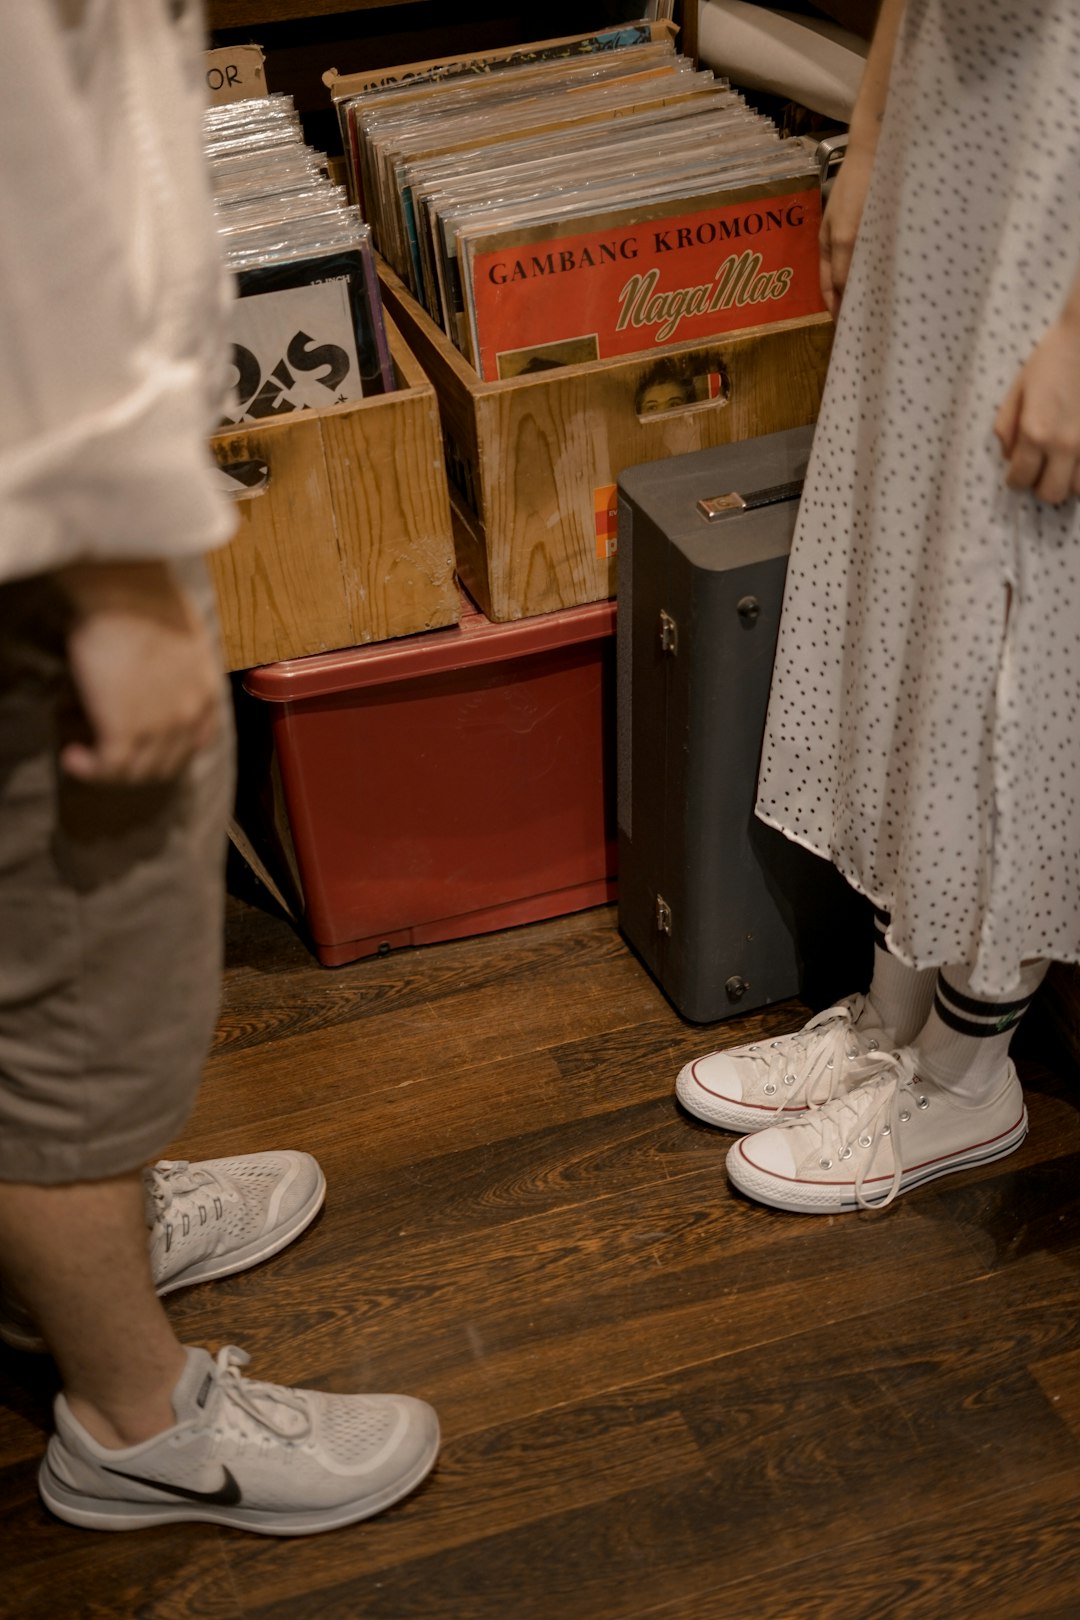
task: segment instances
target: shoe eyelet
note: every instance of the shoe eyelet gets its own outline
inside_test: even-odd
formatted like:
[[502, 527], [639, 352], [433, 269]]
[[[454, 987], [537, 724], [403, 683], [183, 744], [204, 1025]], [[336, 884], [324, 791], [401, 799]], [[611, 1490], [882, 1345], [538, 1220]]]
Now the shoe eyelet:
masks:
[[882, 1131], [881, 1133], [883, 1137], [887, 1137], [891, 1135], [891, 1125], [887, 1124], [882, 1127]]
[[875, 1039], [869, 1039], [867, 1048], [869, 1052], [875, 1052], [879, 1050], [879, 1042]]
[[927, 1109], [930, 1105], [930, 1100], [928, 1096], [924, 1095], [920, 1095], [917, 1101], [917, 1107], [921, 1110]]
[[829, 1059], [826, 1064], [826, 1068], [830, 1070], [834, 1068], [834, 1059]]
[[910, 1121], [911, 1115], [909, 1111], [905, 1110], [899, 1114], [899, 1119], [901, 1123], [906, 1123]]
[[819, 1167], [824, 1170], [828, 1170], [832, 1168], [832, 1160], [825, 1158], [819, 1160]]
[[839, 1156], [841, 1160], [846, 1160], [852, 1157], [852, 1150], [850, 1146], [845, 1146], [840, 1152]]
[[858, 1142], [859, 1146], [865, 1149], [870, 1147], [872, 1144], [872, 1137], [869, 1135], [863, 1135], [858, 1138]]
[[790, 1087], [796, 1084], [797, 1077], [793, 1074], [788, 1074], [784, 1076], [784, 1085]]

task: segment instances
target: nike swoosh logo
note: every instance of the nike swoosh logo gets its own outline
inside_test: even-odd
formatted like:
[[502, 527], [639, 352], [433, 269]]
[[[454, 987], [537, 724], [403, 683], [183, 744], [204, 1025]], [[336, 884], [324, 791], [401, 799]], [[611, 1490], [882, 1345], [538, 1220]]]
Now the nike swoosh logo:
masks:
[[182, 1499], [210, 1504], [233, 1506], [241, 1504], [242, 1495], [239, 1485], [227, 1467], [223, 1467], [224, 1479], [222, 1485], [214, 1491], [201, 1491], [140, 1476], [102, 1465], [105, 1471], [128, 1480]]

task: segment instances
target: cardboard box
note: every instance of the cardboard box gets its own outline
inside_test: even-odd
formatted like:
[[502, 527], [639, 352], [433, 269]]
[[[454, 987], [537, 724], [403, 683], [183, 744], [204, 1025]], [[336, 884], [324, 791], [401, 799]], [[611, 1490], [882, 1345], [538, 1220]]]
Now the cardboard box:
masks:
[[208, 99], [212, 105], [226, 104], [239, 100], [266, 96], [270, 93], [266, 82], [263, 50], [256, 44], [241, 44], [205, 52], [205, 71]]
[[[577, 365], [485, 383], [387, 266], [380, 270], [387, 305], [435, 388], [446, 438], [457, 567], [462, 580], [489, 618], [502, 622], [610, 597], [616, 589], [615, 482], [625, 467], [812, 423], [817, 417], [832, 340], [833, 322], [826, 314], [744, 330], [708, 343], [673, 344], [647, 354]], [[653, 413], [649, 382], [664, 361], [674, 361], [694, 377], [703, 397]]]
[[267, 469], [267, 477], [237, 503], [240, 526], [231, 544], [208, 559], [217, 590], [227, 667], [233, 670], [414, 633], [455, 623], [459, 614], [446, 477], [435, 393], [389, 317], [386, 330], [400, 387], [393, 393], [228, 430], [211, 439], [212, 451], [221, 468]]

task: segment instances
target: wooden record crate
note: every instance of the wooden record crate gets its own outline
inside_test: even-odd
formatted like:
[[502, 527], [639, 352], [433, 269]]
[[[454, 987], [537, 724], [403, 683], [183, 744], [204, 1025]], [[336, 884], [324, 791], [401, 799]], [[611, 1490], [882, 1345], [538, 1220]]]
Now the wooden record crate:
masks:
[[264, 462], [270, 473], [264, 492], [237, 499], [238, 530], [230, 544], [208, 558], [217, 593], [227, 668], [239, 669], [400, 636], [455, 623], [459, 617], [449, 503], [437, 405], [433, 388], [389, 316], [386, 329], [399, 388], [392, 393], [229, 430], [214, 436], [210, 448], [221, 467]]
[[[387, 265], [379, 264], [386, 302], [436, 390], [446, 439], [457, 568], [463, 582], [490, 620], [507, 621], [566, 608], [615, 595], [614, 485], [628, 466], [811, 423], [817, 418], [834, 324], [826, 314], [738, 331], [708, 343], [675, 344], [648, 354], [574, 365], [500, 381], [484, 382]], [[717, 379], [716, 396], [652, 416], [639, 414], [640, 392], [661, 359], [674, 357], [693, 372]]]

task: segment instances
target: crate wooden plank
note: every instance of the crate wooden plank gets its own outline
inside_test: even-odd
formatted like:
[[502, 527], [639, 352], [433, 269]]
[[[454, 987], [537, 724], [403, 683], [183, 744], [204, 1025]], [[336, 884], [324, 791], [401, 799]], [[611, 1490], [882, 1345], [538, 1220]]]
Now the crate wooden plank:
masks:
[[214, 437], [211, 447], [222, 466], [249, 460], [266, 462], [272, 471], [267, 492], [237, 502], [238, 528], [230, 544], [207, 559], [217, 592], [226, 666], [232, 670], [319, 648], [346, 645], [351, 639], [351, 625], [342, 587], [335, 522], [326, 470], [321, 421], [314, 415], [291, 424], [272, 423]]
[[365, 632], [354, 640], [381, 640], [457, 622], [460, 601], [454, 581], [454, 562], [445, 467], [436, 401], [430, 387], [387, 397], [380, 410], [327, 415], [323, 428], [327, 473], [340, 536], [346, 540], [341, 549], [343, 586], [351, 622]]
[[446, 482], [434, 391], [390, 320], [387, 325], [400, 388], [396, 393], [218, 434], [211, 444], [220, 465], [247, 460], [266, 461], [271, 471], [267, 491], [238, 501], [238, 531], [230, 545], [209, 559], [219, 601], [227, 666], [236, 669], [422, 631], [456, 622], [459, 613]]

